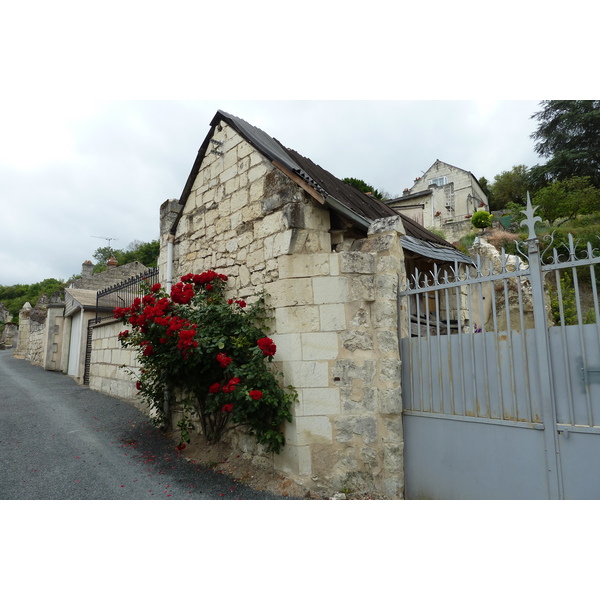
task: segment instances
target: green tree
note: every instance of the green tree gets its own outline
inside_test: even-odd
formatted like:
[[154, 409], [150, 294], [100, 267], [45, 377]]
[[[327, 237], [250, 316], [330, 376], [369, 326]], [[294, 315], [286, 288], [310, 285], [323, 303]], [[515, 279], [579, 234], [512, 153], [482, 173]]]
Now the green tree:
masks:
[[543, 167], [550, 180], [559, 180], [575, 177], [589, 177], [593, 185], [600, 188], [600, 100], [547, 100], [540, 103], [541, 109], [530, 117], [538, 121], [538, 128], [530, 137], [536, 141], [535, 151], [541, 156], [549, 159]]
[[486, 211], [481, 210], [474, 213], [471, 219], [472, 226], [483, 230], [488, 227], [492, 226], [493, 219], [493, 215]]
[[490, 187], [490, 183], [488, 181], [485, 177], [482, 177], [477, 180], [482, 190], [487, 197], [489, 202], [491, 202], [492, 198]]
[[0, 300], [13, 317], [13, 322], [17, 320], [19, 311], [27, 301], [34, 307], [42, 295], [51, 296], [54, 292], [63, 290], [66, 284], [61, 280], [50, 278], [33, 284], [17, 284], [10, 286], [4, 286], [0, 285]]
[[370, 193], [376, 198], [380, 200], [384, 200], [384, 194], [369, 184], [360, 179], [352, 178], [344, 178], [343, 181], [348, 184], [355, 188], [364, 193]]
[[561, 181], [556, 181], [538, 191], [533, 198], [533, 204], [538, 206], [540, 216], [552, 226], [557, 219], [562, 219], [559, 226], [578, 215], [590, 214], [600, 210], [600, 190], [592, 185], [590, 177], [572, 177]]
[[125, 250], [113, 248], [107, 246], [97, 248], [93, 255], [95, 263], [94, 272], [100, 272], [105, 270], [107, 261], [113, 256], [121, 266], [122, 265], [137, 261], [150, 268], [157, 266], [160, 249], [160, 243], [158, 239], [150, 242], [143, 242], [136, 240], [126, 247]]
[[509, 171], [504, 171], [494, 177], [494, 181], [489, 188], [491, 193], [490, 198], [490, 210], [501, 210], [505, 208], [508, 203], [512, 203], [525, 204], [527, 191], [529, 190], [531, 185], [528, 166], [523, 165], [516, 165]]

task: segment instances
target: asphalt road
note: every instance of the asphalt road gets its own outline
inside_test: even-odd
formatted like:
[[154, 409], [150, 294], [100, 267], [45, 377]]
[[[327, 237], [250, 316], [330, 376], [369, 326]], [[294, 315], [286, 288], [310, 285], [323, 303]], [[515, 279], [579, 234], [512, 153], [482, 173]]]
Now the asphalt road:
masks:
[[286, 498], [252, 489], [206, 467], [188, 462], [177, 454], [174, 442], [154, 427], [145, 415], [129, 404], [78, 385], [68, 376], [33, 366], [28, 361], [13, 358], [11, 350], [0, 351], [0, 499], [83, 500], [261, 500]]

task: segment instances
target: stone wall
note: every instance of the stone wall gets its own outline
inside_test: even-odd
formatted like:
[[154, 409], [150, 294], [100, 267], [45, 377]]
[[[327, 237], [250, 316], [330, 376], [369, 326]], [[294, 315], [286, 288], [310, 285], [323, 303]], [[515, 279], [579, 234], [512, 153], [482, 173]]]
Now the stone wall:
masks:
[[111, 396], [127, 400], [141, 410], [145, 407], [138, 399], [138, 394], [135, 385], [137, 379], [135, 374], [139, 371], [139, 365], [135, 359], [136, 351], [126, 348], [122, 348], [117, 335], [126, 328], [121, 322], [111, 321], [93, 325], [89, 388]]
[[94, 265], [89, 261], [85, 261], [82, 266], [82, 272], [81, 277], [72, 281], [69, 287], [77, 289], [100, 290], [110, 287], [147, 270], [147, 268], [140, 262], [136, 261], [120, 266], [108, 266], [106, 270], [98, 273], [93, 272]]
[[[330, 213], [225, 124], [213, 135], [220, 154], [207, 154], [182, 213], [174, 236], [173, 259], [174, 282], [185, 273], [212, 269], [229, 275], [229, 295], [249, 299], [264, 289], [274, 320], [272, 335], [278, 349], [275, 366], [284, 372], [285, 383], [296, 386], [299, 396], [292, 423], [286, 426], [286, 445], [281, 454], [271, 458], [275, 467], [315, 490], [332, 492], [348, 488], [395, 498], [403, 497], [402, 431], [397, 311], [397, 288], [404, 264], [399, 238], [404, 232], [399, 217], [377, 222], [366, 238], [335, 245], [348, 251], [332, 252]], [[163, 233], [160, 259], [161, 281], [165, 281], [168, 233]]]
[[17, 335], [17, 326], [11, 322], [12, 320], [12, 316], [4, 304], [0, 302], [0, 349], [12, 348], [16, 341]]
[[41, 296], [35, 307], [31, 307], [29, 302], [25, 303], [19, 314], [19, 332], [18, 341], [13, 353], [15, 357], [24, 358], [33, 364], [39, 366], [43, 366], [44, 360], [45, 326], [46, 326], [47, 308], [49, 301], [46, 296]]

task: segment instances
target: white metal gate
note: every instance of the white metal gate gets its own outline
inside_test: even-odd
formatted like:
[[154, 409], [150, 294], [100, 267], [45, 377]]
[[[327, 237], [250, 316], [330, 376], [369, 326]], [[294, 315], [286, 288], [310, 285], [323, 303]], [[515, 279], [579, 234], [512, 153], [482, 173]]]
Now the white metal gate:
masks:
[[[564, 253], [554, 249], [552, 259], [543, 264], [534, 230], [534, 209], [528, 201], [525, 224], [529, 225], [528, 262], [510, 261], [504, 253], [497, 265], [484, 265], [480, 260], [476, 268], [436, 270], [428, 274], [415, 272], [400, 293], [400, 319], [405, 335], [401, 340], [405, 449], [405, 494], [408, 499], [491, 499], [600, 498], [600, 316], [595, 268], [600, 262], [590, 244], [579, 257], [572, 236]], [[580, 293], [582, 276], [589, 282], [587, 300]]]

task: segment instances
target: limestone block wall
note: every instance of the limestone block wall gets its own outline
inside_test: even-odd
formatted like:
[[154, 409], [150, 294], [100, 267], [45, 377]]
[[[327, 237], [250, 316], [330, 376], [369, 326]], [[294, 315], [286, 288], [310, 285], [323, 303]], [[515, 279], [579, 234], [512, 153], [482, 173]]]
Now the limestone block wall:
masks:
[[43, 346], [43, 366], [45, 370], [58, 371], [62, 370], [61, 358], [64, 338], [63, 334], [64, 328], [64, 304], [52, 304], [48, 305]]
[[28, 301], [25, 303], [19, 314], [19, 334], [17, 344], [13, 354], [20, 358], [24, 358], [33, 364], [39, 366], [43, 366], [44, 362], [44, 350], [47, 307], [48, 299], [43, 295], [33, 309]]
[[[404, 234], [400, 217], [379, 221], [366, 238], [355, 241], [349, 252], [332, 252], [329, 211], [287, 177], [223, 122], [213, 136], [220, 154], [207, 154], [199, 171], [175, 232], [173, 251], [173, 281], [187, 273], [213, 269], [229, 275], [229, 295], [248, 299], [264, 289], [274, 318], [271, 335], [278, 347], [274, 366], [283, 372], [285, 383], [296, 387], [300, 400], [294, 407], [294, 422], [286, 425], [286, 446], [281, 454], [268, 458], [277, 469], [318, 490], [358, 489], [394, 498], [403, 497], [403, 479], [400, 368], [398, 341], [397, 298], [398, 278], [403, 276], [404, 262], [399, 237]], [[167, 234], [163, 231], [160, 262], [161, 281], [165, 282]], [[240, 436], [238, 442], [243, 450], [260, 455], [260, 449], [249, 447]], [[350, 247], [351, 242], [336, 247]]]
[[138, 393], [135, 386], [137, 379], [135, 375], [139, 370], [139, 365], [136, 359], [136, 351], [126, 348], [122, 348], [117, 335], [126, 328], [122, 323], [113, 320], [92, 326], [92, 346], [89, 387], [102, 393], [129, 401], [141, 410], [147, 413], [144, 406], [138, 399]]
[[137, 261], [120, 266], [108, 267], [106, 270], [99, 273], [93, 273], [93, 265], [88, 261], [83, 264], [81, 277], [72, 281], [70, 287], [78, 289], [99, 290], [110, 287], [122, 281], [146, 271], [147, 267]]
[[[303, 483], [327, 490], [353, 489], [377, 493], [396, 498], [403, 495], [403, 453], [397, 299], [398, 279], [403, 273], [403, 257], [398, 236], [403, 233], [399, 218], [375, 225], [367, 239], [356, 241], [351, 251], [341, 253], [280, 256], [280, 280], [266, 287], [275, 308], [277, 333], [272, 337], [280, 350], [281, 365], [287, 381], [298, 389], [300, 398], [293, 423], [286, 426], [286, 446], [273, 462], [280, 470], [303, 476]], [[295, 290], [304, 290], [301, 298]]]
[[30, 322], [29, 334], [25, 359], [37, 366], [43, 366], [44, 356], [45, 322], [41, 323], [32, 319]]
[[30, 330], [30, 313], [32, 308], [30, 303], [26, 302], [19, 313], [19, 331], [17, 343], [13, 352], [14, 357], [24, 358], [27, 352]]

